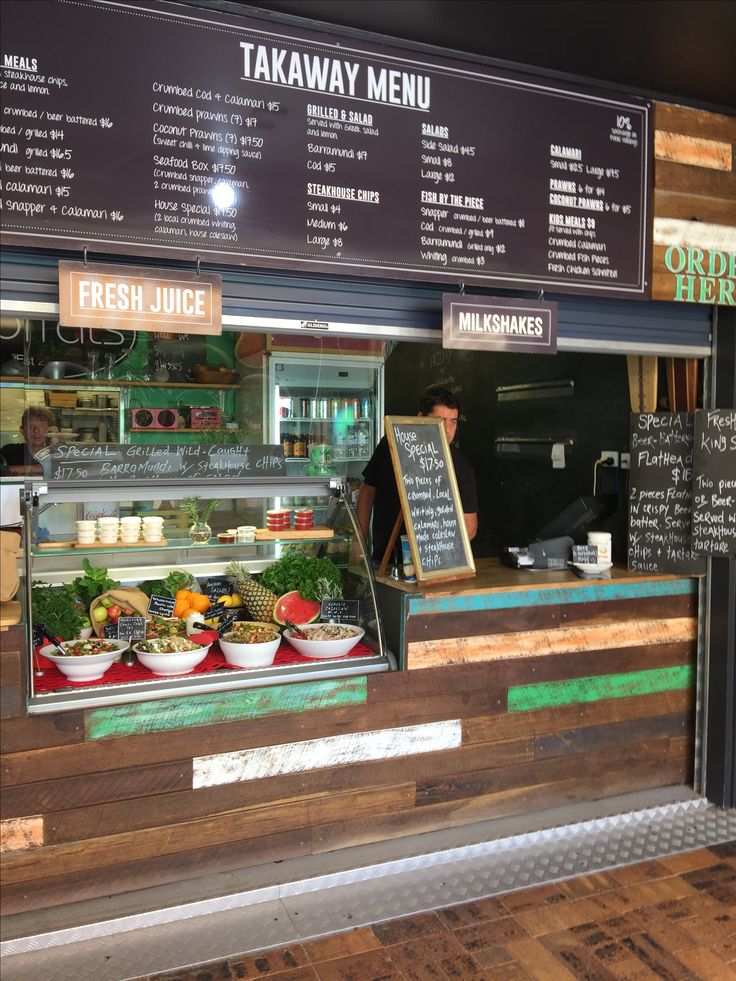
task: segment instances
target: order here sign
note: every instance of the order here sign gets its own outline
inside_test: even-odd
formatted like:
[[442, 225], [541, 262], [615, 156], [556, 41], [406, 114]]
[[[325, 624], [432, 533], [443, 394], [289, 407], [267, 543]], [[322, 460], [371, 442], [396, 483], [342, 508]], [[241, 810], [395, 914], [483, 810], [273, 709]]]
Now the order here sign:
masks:
[[71, 327], [102, 327], [131, 330], [201, 334], [220, 334], [222, 329], [222, 291], [220, 275], [172, 270], [161, 271], [147, 268], [59, 261], [60, 325]]

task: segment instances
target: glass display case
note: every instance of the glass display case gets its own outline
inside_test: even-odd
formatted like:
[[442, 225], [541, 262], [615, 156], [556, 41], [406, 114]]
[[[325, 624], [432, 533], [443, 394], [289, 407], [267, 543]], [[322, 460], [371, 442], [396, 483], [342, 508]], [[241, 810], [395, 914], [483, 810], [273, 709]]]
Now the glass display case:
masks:
[[[279, 683], [385, 671], [392, 665], [377, 608], [373, 572], [343, 478], [286, 476], [212, 481], [193, 480], [95, 481], [28, 480], [20, 496], [24, 531], [23, 585], [31, 655], [28, 711], [35, 713]], [[68, 677], [41, 629], [65, 642], [94, 630], [93, 636], [115, 639], [120, 621], [136, 631], [135, 642], [97, 678], [79, 681]], [[188, 625], [197, 643], [211, 642], [206, 657], [189, 672], [165, 676], [147, 667], [131, 648], [169, 630], [184, 637]], [[225, 658], [217, 631], [224, 635], [233, 622], [267, 622], [280, 619], [280, 642], [272, 664], [240, 667]], [[330, 649], [313, 658], [302, 655], [289, 643], [285, 620], [338, 624], [361, 637], [348, 653], [333, 656]], [[209, 536], [201, 545], [193, 542], [192, 507], [209, 523]], [[182, 589], [201, 616], [190, 624], [177, 604]], [[54, 509], [63, 514], [63, 528], [49, 536], [44, 515]], [[275, 524], [275, 511], [289, 512], [288, 528]], [[90, 517], [89, 501], [98, 502], [99, 518]], [[276, 614], [273, 603], [282, 600]]]

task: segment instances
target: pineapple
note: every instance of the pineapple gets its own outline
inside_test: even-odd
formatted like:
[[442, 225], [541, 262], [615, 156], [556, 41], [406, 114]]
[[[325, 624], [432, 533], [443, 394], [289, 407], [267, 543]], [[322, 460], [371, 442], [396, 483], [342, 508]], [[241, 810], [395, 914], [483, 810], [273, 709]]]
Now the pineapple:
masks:
[[226, 572], [230, 580], [254, 619], [266, 622], [273, 622], [273, 611], [278, 598], [275, 594], [257, 582], [247, 570], [244, 564], [232, 561], [227, 567]]

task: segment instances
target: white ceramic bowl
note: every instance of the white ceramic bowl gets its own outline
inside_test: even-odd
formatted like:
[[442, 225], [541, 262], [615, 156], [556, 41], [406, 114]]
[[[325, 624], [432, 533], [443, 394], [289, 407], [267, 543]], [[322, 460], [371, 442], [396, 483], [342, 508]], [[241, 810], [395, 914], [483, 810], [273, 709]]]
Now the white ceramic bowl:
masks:
[[256, 643], [241, 643], [230, 640], [232, 633], [226, 633], [219, 641], [220, 648], [226, 660], [230, 664], [241, 667], [264, 667], [272, 664], [274, 660], [282, 638], [274, 625], [273, 630], [275, 635], [274, 640]]
[[[297, 636], [292, 636], [292, 629], [286, 629], [283, 635], [298, 652], [304, 656], [312, 658], [328, 659], [345, 655], [357, 645], [364, 635], [365, 631], [357, 626], [342, 625], [348, 627], [353, 632], [353, 636], [342, 639], [328, 640], [312, 640]], [[325, 624], [308, 624], [300, 625], [296, 625], [308, 635], [314, 629]]]
[[278, 634], [280, 634], [282, 627], [282, 625], [274, 623], [270, 623], [263, 621], [257, 621], [237, 620], [233, 626], [248, 627], [253, 627], [269, 629]]
[[184, 651], [172, 653], [152, 653], [139, 650], [139, 645], [134, 645], [132, 649], [140, 662], [157, 676], [174, 676], [189, 673], [206, 658], [211, 644], [188, 651]]
[[[109, 640], [117, 648], [113, 651], [99, 654], [79, 656], [65, 656], [58, 653], [52, 645], [47, 645], [41, 648], [41, 654], [51, 660], [70, 681], [85, 682], [100, 679], [104, 674], [129, 646], [129, 641]], [[76, 641], [68, 641], [61, 646], [71, 647]]]

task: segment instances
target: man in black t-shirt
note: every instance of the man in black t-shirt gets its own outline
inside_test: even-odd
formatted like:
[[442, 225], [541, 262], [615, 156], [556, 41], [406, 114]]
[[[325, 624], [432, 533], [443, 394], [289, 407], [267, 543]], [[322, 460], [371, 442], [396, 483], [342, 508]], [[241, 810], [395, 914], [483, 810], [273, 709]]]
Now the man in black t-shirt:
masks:
[[[373, 455], [363, 471], [364, 482], [359, 493], [357, 505], [357, 516], [366, 539], [372, 516], [373, 562], [381, 562], [401, 506], [388, 444], [385, 435], [379, 443]], [[473, 468], [461, 452], [452, 443], [455, 437], [460, 413], [460, 403], [448, 389], [438, 386], [431, 386], [426, 392], [421, 402], [418, 415], [441, 418], [444, 424], [454, 466], [469, 540], [476, 536], [478, 527], [476, 479]]]

